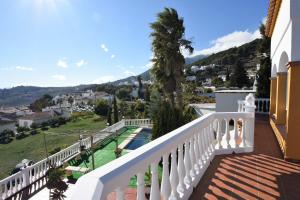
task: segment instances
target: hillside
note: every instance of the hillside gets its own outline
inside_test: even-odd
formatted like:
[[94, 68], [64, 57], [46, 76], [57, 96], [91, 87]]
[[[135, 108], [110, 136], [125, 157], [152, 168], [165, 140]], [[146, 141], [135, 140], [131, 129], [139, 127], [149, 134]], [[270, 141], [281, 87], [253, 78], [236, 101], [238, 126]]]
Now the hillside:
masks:
[[260, 45], [262, 40], [261, 39], [257, 39], [249, 43], [247, 43], [239, 47], [230, 48], [230, 49], [213, 54], [207, 57], [194, 62], [187, 65], [187, 66], [191, 66], [195, 65], [199, 66], [204, 65], [214, 64], [223, 65], [232, 65], [237, 61], [235, 60], [241, 59], [241, 60], [245, 67], [249, 67], [256, 66], [257, 63], [259, 63], [259, 56], [257, 56]]
[[84, 85], [80, 85], [82, 86], [68, 87], [46, 87], [24, 86], [20, 86], [8, 89], [0, 89], [0, 107], [3, 106], [11, 106], [26, 105], [31, 103], [35, 100], [41, 97], [45, 94], [50, 94], [48, 95], [54, 96], [60, 94], [74, 92], [78, 91], [82, 91], [86, 88], [90, 86]]
[[[230, 66], [234, 64], [237, 59], [241, 59], [243, 65], [247, 68], [255, 68], [256, 64], [259, 63], [258, 49], [259, 49], [261, 41], [259, 38], [255, 40], [239, 47], [236, 47], [208, 56], [199, 55], [194, 57], [187, 58], [186, 61], [187, 65], [185, 66], [188, 68], [194, 65], [198, 65], [199, 66], [203, 65], [216, 64], [223, 66]], [[83, 85], [71, 87], [44, 87], [24, 86], [20, 86], [9, 89], [0, 89], [0, 106], [10, 106], [27, 105], [46, 94], [53, 96], [60, 94], [82, 91], [88, 89], [95, 89], [97, 85], [93, 84], [89, 85]], [[137, 80], [135, 76], [130, 76], [130, 77], [112, 82], [110, 83], [115, 86], [122, 82], [134, 83]], [[148, 70], [141, 74], [140, 75], [144, 81], [150, 80], [150, 70]], [[223, 71], [223, 69], [220, 69], [219, 72]]]

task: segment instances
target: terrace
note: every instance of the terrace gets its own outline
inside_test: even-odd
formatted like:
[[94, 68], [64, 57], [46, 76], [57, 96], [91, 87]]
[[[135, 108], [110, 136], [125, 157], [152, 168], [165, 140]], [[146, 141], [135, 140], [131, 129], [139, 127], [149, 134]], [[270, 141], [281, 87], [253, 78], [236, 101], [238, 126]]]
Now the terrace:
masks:
[[[252, 95], [248, 95], [240, 112], [219, 112], [205, 115], [141, 147], [136, 150], [93, 171], [79, 179], [75, 186], [73, 194], [71, 199], [158, 199], [197, 199], [201, 198], [214, 199], [220, 198], [231, 199], [291, 199], [300, 194], [295, 188], [300, 187], [300, 165], [295, 164], [282, 160], [282, 156], [274, 135], [271, 129], [266, 115], [258, 115], [255, 123], [255, 100]], [[268, 109], [268, 100], [263, 99], [259, 104], [257, 112], [262, 112], [260, 108]], [[151, 172], [151, 184], [145, 184], [145, 176], [150, 166]], [[136, 188], [128, 187], [131, 177], [137, 177]]]
[[[167, 199], [171, 198], [178, 199], [217, 199], [221, 198], [228, 199], [292, 199], [300, 195], [298, 189], [300, 185], [300, 165], [283, 160], [280, 149], [268, 121], [269, 99], [254, 99], [253, 95], [248, 95], [245, 101], [237, 101], [237, 112], [217, 112], [205, 115], [135, 150], [124, 153], [122, 157], [103, 162], [102, 156], [103, 152], [99, 151], [95, 152], [96, 169], [83, 176], [74, 174], [76, 178], [80, 177], [75, 185], [70, 184], [66, 193], [67, 199]], [[45, 159], [0, 182], [0, 199], [32, 199], [47, 198], [49, 193], [45, 186], [45, 174], [48, 168]], [[94, 143], [112, 136], [124, 127], [151, 127], [151, 120], [123, 120], [102, 131], [94, 137]], [[91, 147], [90, 137], [79, 142], [49, 158], [50, 162], [59, 166], [78, 155], [80, 145], [84, 144], [87, 148]], [[126, 136], [136, 135], [133, 128]], [[119, 145], [126, 141], [125, 136]]]

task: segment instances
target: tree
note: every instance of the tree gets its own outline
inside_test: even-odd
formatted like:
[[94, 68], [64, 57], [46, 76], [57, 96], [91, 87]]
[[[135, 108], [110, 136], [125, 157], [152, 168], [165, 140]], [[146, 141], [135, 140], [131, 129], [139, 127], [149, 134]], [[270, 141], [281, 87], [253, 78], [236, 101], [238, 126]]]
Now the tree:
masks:
[[165, 8], [163, 12], [158, 13], [157, 21], [150, 25], [153, 31], [150, 36], [152, 37], [152, 48], [154, 56], [152, 60], [154, 64], [153, 65], [152, 72], [164, 93], [164, 94], [173, 107], [175, 106], [175, 99], [174, 94], [176, 91], [177, 103], [180, 110], [183, 106], [182, 93], [182, 88], [181, 84], [183, 79], [183, 69], [185, 62], [185, 60], [181, 52], [182, 49], [186, 49], [190, 52], [193, 52], [193, 49], [191, 45], [191, 41], [184, 39], [185, 29], [183, 23], [183, 18], [180, 18], [176, 10], [172, 8]]
[[113, 109], [114, 119], [114, 123], [117, 123], [119, 121], [118, 116], [118, 109], [116, 97], [114, 95], [113, 102]]
[[51, 106], [53, 104], [52, 101], [52, 96], [51, 96], [47, 94], [44, 95], [40, 98], [36, 100], [31, 104], [30, 105], [30, 109], [35, 112], [41, 112], [43, 108], [48, 107], [46, 106]]
[[108, 107], [107, 114], [107, 122], [109, 126], [112, 125], [111, 111], [111, 109], [112, 108]]
[[233, 73], [230, 79], [230, 86], [241, 88], [249, 85], [249, 79], [247, 75], [247, 73], [244, 68], [240, 60], [237, 60], [237, 61], [234, 66]]
[[100, 101], [97, 101], [95, 106], [94, 111], [97, 115], [102, 116], [106, 116], [108, 112], [109, 106], [107, 101], [103, 100], [98, 100]]
[[214, 77], [212, 81], [212, 84], [216, 87], [220, 87], [224, 85], [224, 83], [223, 79], [218, 77]]
[[6, 129], [1, 132], [0, 133], [0, 143], [2, 144], [6, 144], [12, 141], [12, 137], [14, 136], [14, 132], [12, 130]]
[[137, 78], [139, 86], [138, 87], [138, 95], [140, 99], [143, 99], [144, 98], [143, 89], [142, 79], [141, 76], [138, 76]]
[[130, 94], [131, 92], [129, 88], [127, 88], [123, 87], [125, 88], [120, 88], [117, 92], [117, 96], [119, 99], [126, 100], [130, 100]]
[[149, 86], [147, 85], [145, 86], [145, 90], [144, 97], [146, 102], [149, 102], [150, 100], [150, 95]]
[[271, 75], [271, 69], [270, 50], [270, 38], [266, 36], [265, 31], [265, 26], [263, 23], [260, 27], [260, 32], [262, 36], [262, 41], [259, 50], [261, 54], [266, 54], [267, 56], [261, 59], [260, 62], [260, 68], [257, 73], [257, 88], [256, 95], [259, 97], [264, 98], [268, 98], [270, 94], [270, 82], [269, 78]]

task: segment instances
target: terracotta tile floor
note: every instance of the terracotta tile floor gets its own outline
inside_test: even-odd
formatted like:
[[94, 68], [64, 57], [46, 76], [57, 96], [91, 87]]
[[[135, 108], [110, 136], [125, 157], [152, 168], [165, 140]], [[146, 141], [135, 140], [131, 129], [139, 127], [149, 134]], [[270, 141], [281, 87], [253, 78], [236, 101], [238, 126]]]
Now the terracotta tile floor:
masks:
[[[195, 189], [190, 199], [195, 200], [210, 199], [208, 200], [225, 199], [235, 200], [244, 199], [250, 200], [255, 199], [262, 199], [271, 200], [275, 199], [294, 200], [300, 200], [300, 165], [282, 160], [282, 155], [275, 137], [270, 126], [267, 117], [257, 116], [255, 124], [255, 148], [253, 153], [232, 155], [216, 156], [208, 169]], [[136, 189], [129, 188], [125, 190], [125, 199], [136, 199]], [[111, 193], [108, 197], [108, 199], [116, 199], [115, 193]]]
[[275, 199], [294, 200], [300, 199], [300, 164], [291, 163], [283, 160], [281, 152], [271, 128], [269, 125], [268, 120], [260, 116], [256, 117], [255, 130], [255, 148], [253, 153], [247, 154], [230, 155], [224, 156], [216, 156], [191, 196], [190, 200], [211, 199], [264, 199], [271, 200]]

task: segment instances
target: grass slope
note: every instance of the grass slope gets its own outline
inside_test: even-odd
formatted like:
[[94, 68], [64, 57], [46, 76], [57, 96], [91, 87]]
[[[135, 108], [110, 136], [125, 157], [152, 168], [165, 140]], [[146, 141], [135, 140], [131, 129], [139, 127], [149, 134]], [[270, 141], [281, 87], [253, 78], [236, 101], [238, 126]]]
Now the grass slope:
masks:
[[[18, 163], [23, 159], [27, 158], [36, 161], [38, 161], [46, 157], [44, 145], [43, 134], [42, 130], [38, 135], [31, 135], [23, 139], [19, 140], [15, 140], [8, 144], [0, 144], [0, 180], [8, 176], [10, 172], [15, 166]], [[95, 116], [91, 116], [93, 117], [79, 119], [76, 121], [68, 123], [57, 128], [51, 128], [47, 131], [43, 132], [46, 134], [46, 140], [48, 151], [50, 151], [58, 147], [64, 148], [74, 143], [78, 140], [80, 134], [85, 134], [89, 135], [97, 132], [105, 128], [106, 124], [106, 120], [100, 119]]]

